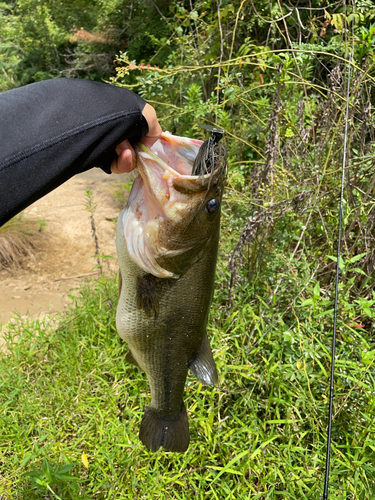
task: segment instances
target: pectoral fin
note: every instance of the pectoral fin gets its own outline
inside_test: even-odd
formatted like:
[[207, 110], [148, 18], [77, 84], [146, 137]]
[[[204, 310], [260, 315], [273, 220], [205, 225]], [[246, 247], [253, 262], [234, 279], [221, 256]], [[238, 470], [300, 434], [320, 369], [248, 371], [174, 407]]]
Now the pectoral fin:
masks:
[[200, 350], [196, 359], [191, 363], [190, 368], [192, 372], [198, 379], [202, 384], [207, 385], [214, 386], [218, 385], [218, 376], [217, 369], [215, 363], [207, 334], [205, 334]]
[[147, 274], [143, 276], [139, 276], [137, 280], [136, 303], [138, 309], [143, 309], [149, 318], [152, 313], [154, 316], [156, 320], [159, 315], [159, 300], [156, 286], [156, 282], [157, 278], [151, 274]]

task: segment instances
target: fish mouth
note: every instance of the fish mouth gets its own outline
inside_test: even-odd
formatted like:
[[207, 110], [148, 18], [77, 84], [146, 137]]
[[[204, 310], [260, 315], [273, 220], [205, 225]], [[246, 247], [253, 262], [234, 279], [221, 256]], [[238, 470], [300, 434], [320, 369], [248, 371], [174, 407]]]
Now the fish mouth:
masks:
[[[172, 136], [171, 134], [164, 133], [159, 141], [150, 149], [141, 143], [138, 143], [135, 148], [138, 156], [137, 167], [145, 183], [147, 183], [155, 189], [158, 182], [166, 187], [173, 188], [180, 192], [184, 191], [187, 194], [206, 190], [212, 175], [211, 173], [204, 175], [192, 175], [194, 162], [203, 141]], [[154, 193], [158, 195], [158, 189]]]
[[123, 227], [126, 245], [130, 258], [144, 271], [160, 278], [179, 278], [180, 274], [167, 269], [157, 262], [177, 258], [183, 254], [191, 254], [198, 242], [183, 238], [177, 241], [173, 234], [173, 227], [189, 224], [197, 210], [204, 202], [206, 193], [213, 181], [213, 177], [217, 177], [221, 173], [219, 168], [213, 172], [203, 175], [191, 175], [196, 157], [204, 141], [174, 136], [168, 133], [163, 133], [160, 139], [150, 149], [139, 142], [135, 147], [137, 162], [137, 169], [140, 175], [135, 179], [123, 217]]
[[195, 159], [203, 142], [199, 140], [182, 137], [174, 136], [168, 132], [164, 132], [156, 143], [150, 148], [146, 147], [142, 142], [137, 143], [136, 148], [140, 152], [146, 155], [149, 154], [157, 161], [161, 168], [162, 168], [181, 175], [187, 177], [191, 176], [191, 174]]

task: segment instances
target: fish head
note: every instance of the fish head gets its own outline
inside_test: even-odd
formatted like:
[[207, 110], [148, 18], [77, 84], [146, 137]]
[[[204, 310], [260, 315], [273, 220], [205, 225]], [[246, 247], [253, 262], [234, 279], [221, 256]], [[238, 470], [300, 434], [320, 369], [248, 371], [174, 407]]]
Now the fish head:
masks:
[[225, 148], [220, 144], [216, 146], [220, 153], [216, 155], [212, 170], [204, 175], [191, 175], [195, 161], [201, 149], [203, 141], [174, 136], [163, 132], [161, 139], [150, 149], [140, 143], [136, 147], [138, 176], [134, 182], [123, 217], [124, 234], [129, 257], [144, 271], [160, 278], [179, 278], [202, 254], [212, 239], [219, 236], [221, 204], [226, 174], [226, 159]]

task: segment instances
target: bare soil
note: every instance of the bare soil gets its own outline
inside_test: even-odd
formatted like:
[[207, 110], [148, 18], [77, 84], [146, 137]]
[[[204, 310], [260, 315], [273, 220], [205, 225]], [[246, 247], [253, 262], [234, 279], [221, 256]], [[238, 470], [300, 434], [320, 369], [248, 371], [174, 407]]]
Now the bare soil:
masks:
[[45, 237], [36, 259], [29, 259], [22, 263], [21, 269], [0, 270], [0, 325], [6, 323], [16, 314], [23, 316], [27, 314], [36, 317], [63, 310], [71, 300], [67, 294], [73, 294], [82, 280], [95, 278], [98, 272], [92, 269], [97, 263], [95, 257], [95, 245], [91, 229], [90, 215], [85, 209], [85, 190], [90, 189], [94, 191], [94, 201], [98, 204], [94, 215], [101, 253], [114, 258], [104, 260], [104, 272], [114, 271], [118, 269], [115, 244], [115, 222], [121, 209], [116, 205], [110, 194], [111, 184], [128, 178], [124, 175], [107, 175], [99, 169], [93, 169], [74, 177], [54, 191], [32, 205], [26, 210], [26, 214], [48, 223], [44, 231]]

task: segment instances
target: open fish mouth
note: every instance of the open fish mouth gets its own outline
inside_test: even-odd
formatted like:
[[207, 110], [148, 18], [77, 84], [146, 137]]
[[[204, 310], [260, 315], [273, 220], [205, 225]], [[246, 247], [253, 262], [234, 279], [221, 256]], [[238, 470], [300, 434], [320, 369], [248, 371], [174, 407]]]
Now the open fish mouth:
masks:
[[175, 136], [165, 131], [157, 142], [149, 149], [141, 143], [137, 144], [136, 148], [140, 158], [144, 157], [148, 154], [159, 163], [161, 167], [179, 174], [183, 176], [191, 176], [195, 159], [203, 142], [199, 140]]
[[198, 242], [188, 238], [177, 238], [184, 233], [198, 211], [204, 204], [207, 191], [223, 177], [223, 165], [220, 159], [214, 163], [210, 172], [192, 176], [193, 169], [197, 172], [195, 161], [199, 154], [203, 141], [175, 136], [164, 132], [160, 139], [150, 149], [139, 142], [135, 147], [137, 158], [137, 169], [140, 174], [135, 180], [131, 191], [126, 209], [123, 214], [123, 228], [127, 248], [130, 258], [144, 271], [160, 278], [179, 278], [180, 274], [167, 268], [158, 262], [177, 258], [185, 253], [192, 254]]

